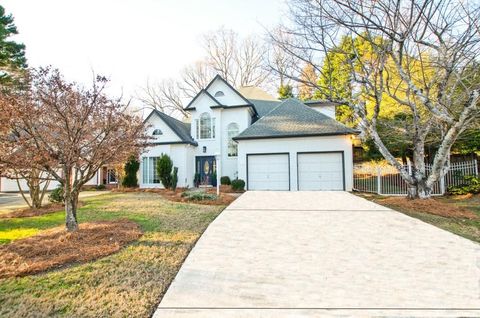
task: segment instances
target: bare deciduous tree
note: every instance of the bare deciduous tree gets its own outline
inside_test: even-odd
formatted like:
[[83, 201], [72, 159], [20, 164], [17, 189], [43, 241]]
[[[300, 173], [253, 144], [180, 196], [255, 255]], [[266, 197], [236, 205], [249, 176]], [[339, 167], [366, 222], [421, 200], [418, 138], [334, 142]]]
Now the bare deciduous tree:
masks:
[[[344, 0], [292, 0], [290, 10], [294, 27], [283, 29], [292, 39], [284, 41], [272, 32], [271, 37], [285, 52], [311, 65], [320, 76], [326, 76], [321, 66], [332, 50], [345, 55], [345, 61], [351, 64], [351, 79], [354, 92], [351, 100], [335, 100], [354, 108], [361, 131], [372, 139], [385, 159], [398, 169], [399, 173], [409, 186], [410, 197], [430, 198], [433, 185], [448, 171], [450, 149], [461, 133], [471, 125], [479, 111], [480, 81], [473, 80], [478, 72], [478, 58], [480, 51], [480, 11], [478, 2], [460, 2], [452, 0], [374, 0], [366, 1]], [[385, 144], [377, 129], [378, 116], [387, 97], [394, 100], [412, 119], [413, 168], [411, 172], [395, 158]], [[431, 171], [426, 172], [425, 153], [425, 142], [428, 136], [435, 133], [440, 133], [438, 148], [433, 158]], [[285, 76], [318, 89], [335, 91], [336, 86], [320, 87], [318, 82], [305, 81], [300, 69]], [[353, 43], [358, 39], [369, 48], [362, 52], [354, 45], [347, 51], [340, 51], [338, 43], [346, 37]]]
[[184, 91], [182, 88], [180, 83], [171, 79], [152, 84], [149, 80], [144, 88], [143, 88], [141, 93], [137, 95], [137, 99], [148, 108], [155, 109], [168, 114], [172, 114], [179, 113], [184, 116], [187, 116], [187, 112], [183, 108]]
[[[82, 186], [93, 177], [103, 165], [126, 161], [129, 155], [144, 147], [146, 141], [144, 124], [141, 119], [131, 115], [126, 110], [126, 106], [118, 100], [109, 99], [103, 92], [107, 79], [98, 76], [91, 89], [85, 89], [74, 83], [66, 82], [58, 71], [46, 68], [31, 72], [30, 88], [21, 92], [0, 93], [0, 107], [2, 130], [0, 137], [0, 170], [17, 169], [37, 169], [48, 173], [61, 184], [64, 190], [66, 217], [66, 227], [68, 231], [78, 230], [77, 214], [78, 196]], [[26, 153], [29, 161], [15, 161], [15, 156], [20, 151]]]
[[180, 74], [180, 80], [168, 79], [152, 85], [149, 81], [137, 98], [147, 107], [156, 109], [169, 114], [180, 114], [188, 117], [188, 113], [183, 110], [183, 103], [192, 98], [202, 89], [205, 88], [213, 77], [218, 74], [235, 87], [244, 86], [260, 86], [266, 83], [271, 71], [266, 67], [266, 59], [267, 51], [265, 43], [253, 35], [241, 39], [233, 30], [222, 28], [204, 35], [202, 43], [205, 50], [205, 58], [185, 67]]
[[[22, 197], [29, 207], [35, 209], [41, 208], [50, 183], [54, 179], [48, 174], [41, 170], [34, 168], [25, 168], [23, 169], [9, 169], [1, 173], [0, 176], [6, 177], [12, 180], [15, 180], [19, 191]], [[18, 158], [22, 155], [17, 153], [16, 161], [24, 159]], [[24, 188], [21, 181], [25, 181], [25, 184], [28, 189]], [[28, 191], [28, 198], [26, 193], [27, 189]]]

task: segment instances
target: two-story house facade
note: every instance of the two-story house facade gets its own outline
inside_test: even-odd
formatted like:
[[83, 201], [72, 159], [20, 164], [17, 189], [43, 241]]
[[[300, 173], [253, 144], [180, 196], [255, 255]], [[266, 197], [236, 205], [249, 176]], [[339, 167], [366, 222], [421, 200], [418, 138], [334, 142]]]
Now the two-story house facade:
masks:
[[343, 125], [335, 120], [335, 104], [315, 101], [305, 103], [292, 99], [281, 101], [263, 96], [258, 99], [245, 97], [221, 77], [217, 75], [185, 108], [190, 114], [191, 123], [185, 123], [157, 111], [152, 111], [145, 121], [148, 126], [148, 133], [155, 139], [142, 155], [139, 181], [142, 188], [162, 187], [156, 172], [156, 162], [162, 153], [168, 154], [178, 169], [178, 187], [193, 187], [194, 177], [197, 173], [203, 186], [212, 185], [214, 176], [228, 176], [232, 179], [239, 178], [245, 180], [248, 190], [351, 190], [353, 181], [352, 136], [358, 132]]

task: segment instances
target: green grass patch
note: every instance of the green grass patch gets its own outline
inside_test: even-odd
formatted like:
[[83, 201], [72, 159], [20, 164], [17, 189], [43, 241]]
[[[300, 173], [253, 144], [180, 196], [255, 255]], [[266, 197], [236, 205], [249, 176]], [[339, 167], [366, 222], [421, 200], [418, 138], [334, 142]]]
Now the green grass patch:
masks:
[[[211, 221], [219, 214], [223, 207], [178, 203], [165, 200], [157, 194], [131, 192], [133, 193], [113, 193], [83, 199], [85, 205], [77, 211], [80, 222], [126, 218], [138, 223], [144, 232], [142, 238], [115, 254], [81, 265], [72, 265], [66, 268], [41, 274], [0, 280], [0, 317], [52, 316], [67, 317], [145, 317], [151, 315], [193, 245]], [[0, 219], [0, 241], [4, 244], [14, 240], [34, 235], [42, 230], [64, 224], [64, 211], [37, 217], [10, 219]]]

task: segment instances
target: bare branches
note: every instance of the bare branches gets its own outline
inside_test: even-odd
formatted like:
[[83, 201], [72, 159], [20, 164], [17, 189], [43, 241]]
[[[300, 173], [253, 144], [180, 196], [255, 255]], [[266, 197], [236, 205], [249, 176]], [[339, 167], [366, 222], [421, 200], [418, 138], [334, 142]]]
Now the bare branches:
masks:
[[[411, 113], [413, 127], [412, 132], [413, 156], [416, 170], [413, 179], [401, 174], [407, 182], [415, 186], [422, 184], [428, 189], [445, 170], [451, 146], [479, 113], [478, 98], [480, 87], [478, 55], [480, 57], [480, 34], [479, 30], [480, 6], [475, 2], [459, 2], [451, 0], [386, 0], [366, 1], [344, 0], [291, 0], [290, 5], [292, 27], [282, 29], [283, 37], [274, 32], [270, 34], [271, 39], [287, 55], [308, 65], [312, 65], [320, 75], [318, 80], [312, 81], [303, 76], [299, 67], [282, 75], [303, 84], [313, 86], [326, 98], [348, 105], [355, 110], [359, 124], [365, 135], [371, 137], [384, 156], [395, 165], [390, 154], [376, 128], [376, 122], [385, 103], [385, 96], [398, 105], [399, 111]], [[433, 164], [433, 172], [427, 180], [424, 166], [425, 157], [424, 150], [425, 140], [431, 133], [444, 131]], [[332, 65], [345, 71], [346, 75], [343, 84], [333, 77]], [[276, 67], [276, 72], [283, 72], [281, 67]]]
[[127, 113], [124, 105], [118, 100], [110, 98], [103, 92], [107, 79], [98, 77], [90, 90], [66, 81], [58, 71], [47, 68], [33, 71], [30, 80], [31, 86], [26, 91], [14, 92], [2, 92], [0, 96], [0, 109], [3, 127], [0, 137], [0, 170], [7, 171], [12, 169], [16, 171], [31, 170], [47, 173], [57, 180], [64, 188], [67, 211], [67, 227], [71, 230], [76, 229], [76, 206], [80, 189], [104, 165], [124, 161], [133, 153], [139, 152], [146, 143], [142, 119]]
[[188, 113], [184, 111], [183, 104], [189, 99], [193, 98], [201, 89], [205, 88], [213, 77], [218, 74], [235, 87], [244, 86], [261, 86], [266, 84], [271, 72], [266, 66], [267, 49], [265, 43], [255, 36], [251, 35], [241, 39], [238, 34], [229, 29], [221, 28], [203, 36], [202, 41], [206, 56], [201, 60], [187, 66], [182, 70], [179, 80], [169, 79], [153, 84], [149, 82], [138, 95], [138, 99], [147, 107], [159, 110], [168, 114], [179, 115], [186, 117]]

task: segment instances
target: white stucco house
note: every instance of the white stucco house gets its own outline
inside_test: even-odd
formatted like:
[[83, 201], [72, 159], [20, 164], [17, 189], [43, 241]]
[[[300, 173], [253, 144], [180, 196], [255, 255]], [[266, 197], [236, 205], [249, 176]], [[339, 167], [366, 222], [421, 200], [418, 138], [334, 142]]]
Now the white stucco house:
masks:
[[237, 90], [218, 75], [194, 97], [185, 108], [190, 114], [191, 123], [185, 123], [158, 111], [152, 111], [145, 121], [154, 140], [142, 155], [139, 180], [141, 188], [162, 187], [155, 168], [157, 160], [162, 153], [168, 154], [178, 169], [178, 187], [193, 187], [195, 173], [200, 175], [202, 185], [211, 185], [213, 172], [220, 176], [243, 179], [248, 190], [351, 190], [353, 185], [353, 172], [352, 141], [357, 131], [347, 127], [335, 120], [335, 103], [316, 101], [302, 102], [296, 99], [277, 100], [255, 88], [241, 88]]

